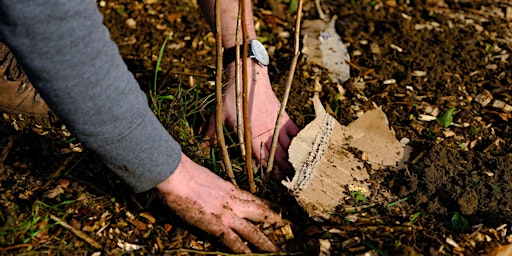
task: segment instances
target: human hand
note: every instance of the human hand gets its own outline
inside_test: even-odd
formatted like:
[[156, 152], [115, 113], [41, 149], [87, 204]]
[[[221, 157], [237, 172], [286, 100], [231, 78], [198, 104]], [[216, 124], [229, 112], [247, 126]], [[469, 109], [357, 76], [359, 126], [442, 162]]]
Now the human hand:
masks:
[[[269, 79], [267, 67], [263, 67], [252, 60], [248, 58], [248, 69], [249, 91], [248, 103], [249, 107], [249, 117], [251, 126], [252, 146], [253, 156], [266, 167], [270, 151], [273, 133], [280, 107], [280, 103], [274, 93]], [[276, 166], [278, 167], [278, 172], [274, 174], [279, 178], [284, 178], [283, 176], [292, 173], [293, 168], [289, 162], [287, 151], [292, 138], [299, 132], [298, 128], [286, 113], [285, 113], [282, 119], [275, 159]], [[223, 120], [232, 130], [236, 130], [236, 93], [233, 80], [231, 84], [226, 87], [223, 98]], [[216, 136], [215, 129], [215, 117], [211, 116], [206, 136], [213, 138]], [[233, 77], [235, 71], [234, 62], [226, 67], [229, 77]]]
[[262, 200], [247, 192], [236, 188], [230, 183], [222, 179], [207, 169], [195, 163], [182, 153], [180, 164], [176, 170], [171, 176], [155, 187], [165, 198], [167, 204], [183, 219], [189, 223], [219, 238], [224, 244], [237, 253], [251, 253], [249, 247], [242, 241], [241, 236], [260, 249], [266, 251], [274, 252], [279, 250], [259, 229], [247, 220], [280, 226], [285, 224], [281, 217], [271, 210]]

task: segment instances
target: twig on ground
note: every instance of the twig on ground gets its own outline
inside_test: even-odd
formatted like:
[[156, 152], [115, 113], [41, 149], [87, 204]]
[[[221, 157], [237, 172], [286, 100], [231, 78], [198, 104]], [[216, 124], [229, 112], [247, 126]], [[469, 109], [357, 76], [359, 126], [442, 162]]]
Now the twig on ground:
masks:
[[8, 141], [7, 144], [2, 151], [0, 157], [0, 172], [3, 172], [4, 170], [4, 162], [12, 147], [14, 143], [14, 135], [12, 135], [8, 137]]
[[[466, 8], [456, 9], [464, 12], [468, 12], [472, 14], [481, 16], [487, 18], [491, 18], [500, 19], [504, 21], [511, 21], [512, 19], [509, 17], [498, 15], [494, 13], [474, 9]], [[453, 9], [440, 7], [427, 7], [426, 10], [431, 11], [439, 13], [455, 13]]]
[[329, 19], [329, 18], [323, 11], [321, 7], [321, 5], [320, 0], [315, 0], [315, 5], [319, 15], [319, 18], [324, 21], [328, 21]]
[[91, 238], [81, 231], [77, 229], [74, 228], [59, 218], [52, 214], [50, 214], [50, 218], [55, 221], [60, 225], [65, 228], [72, 232], [73, 234], [82, 239], [88, 243], [93, 247], [97, 249], [102, 249], [102, 246], [97, 242]]
[[[239, 254], [228, 253], [218, 252], [220, 251], [212, 252], [208, 252], [200, 250], [188, 249], [173, 249], [171, 250], [166, 250], [165, 253], [172, 254], [177, 254], [181, 252], [184, 253], [191, 253], [195, 254], [195, 253], [203, 255], [220, 255], [224, 256], [237, 255], [241, 255]], [[301, 255], [304, 253], [291, 253], [281, 252], [278, 252], [274, 253], [252, 253], [249, 255], [258, 256], [265, 256], [284, 255]]]
[[290, 92], [294, 74], [296, 67], [300, 51], [299, 50], [300, 29], [302, 14], [302, 8], [303, 2], [302, 0], [298, 0], [298, 5], [296, 22], [295, 35], [295, 41], [294, 54], [287, 79], [285, 91], [279, 112], [274, 131], [271, 148], [267, 165], [266, 175], [267, 181], [272, 171], [274, 159], [277, 148], [278, 139], [281, 126], [282, 118], [283, 117]]
[[2, 253], [6, 253], [5, 252], [10, 250], [22, 248], [32, 246], [31, 244], [15, 244], [17, 245], [8, 246], [4, 248], [0, 248], [0, 253], [1, 251], [3, 256], [4, 254]]
[[355, 206], [351, 207], [345, 207], [343, 208], [344, 212], [351, 212], [355, 211], [359, 212], [363, 209], [371, 208], [377, 205], [376, 203], [372, 203], [368, 205]]
[[51, 175], [52, 178], [56, 178], [60, 176], [63, 170], [65, 170], [71, 161], [75, 158], [75, 154], [71, 154], [68, 158], [66, 158], [62, 164], [58, 167], [56, 171], [54, 171]]
[[256, 189], [252, 167], [252, 141], [250, 127], [249, 111], [248, 100], [249, 87], [248, 74], [248, 65], [247, 61], [248, 55], [248, 47], [249, 35], [247, 30], [246, 3], [247, 0], [241, 0], [240, 3], [242, 7], [241, 8], [242, 13], [241, 17], [242, 23], [242, 32], [244, 40], [243, 51], [243, 59], [242, 63], [243, 75], [243, 110], [245, 145], [245, 160], [250, 190], [251, 193], [255, 193]]
[[216, 50], [217, 54], [216, 73], [216, 111], [215, 116], [217, 137], [224, 163], [226, 172], [232, 183], [237, 186], [236, 180], [232, 168], [224, 137], [223, 129], [222, 110], [222, 78], [223, 60], [222, 62], [223, 54], [222, 42], [221, 21], [221, 1], [216, 1], [215, 6], [216, 32]]

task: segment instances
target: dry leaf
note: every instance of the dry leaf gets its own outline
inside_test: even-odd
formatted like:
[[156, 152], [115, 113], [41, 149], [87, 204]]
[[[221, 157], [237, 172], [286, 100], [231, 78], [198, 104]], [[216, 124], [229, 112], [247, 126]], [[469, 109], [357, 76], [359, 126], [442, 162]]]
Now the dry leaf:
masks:
[[133, 251], [141, 249], [144, 246], [129, 243], [119, 239], [117, 242], [117, 244], [121, 249], [122, 250], [129, 253]]
[[302, 53], [306, 56], [309, 63], [322, 66], [329, 70], [330, 74], [335, 82], [342, 83], [350, 78], [350, 67], [346, 62], [349, 58], [348, 52], [340, 37], [335, 30], [335, 25], [336, 17], [333, 17], [330, 22], [327, 23], [321, 20], [304, 20], [302, 32], [303, 38], [303, 44]]

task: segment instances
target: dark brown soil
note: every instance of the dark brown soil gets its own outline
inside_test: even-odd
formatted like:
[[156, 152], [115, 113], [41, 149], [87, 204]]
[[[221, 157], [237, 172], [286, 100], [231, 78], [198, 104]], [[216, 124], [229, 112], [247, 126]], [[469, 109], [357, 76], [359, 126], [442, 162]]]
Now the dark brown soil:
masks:
[[[374, 79], [375, 83], [368, 83], [364, 91], [355, 92], [368, 97], [367, 102], [355, 101], [349, 105], [368, 105], [371, 101], [383, 106], [398, 137], [410, 138], [417, 154], [426, 153], [416, 164], [411, 164], [405, 175], [388, 175], [386, 182], [401, 184], [393, 187], [400, 197], [416, 192], [416, 196], [410, 203], [427, 212], [445, 216], [458, 212], [475, 218], [473, 224], [482, 222], [497, 224], [509, 220], [511, 216], [508, 204], [511, 200], [509, 177], [512, 170], [511, 159], [511, 137], [507, 114], [500, 117], [500, 110], [482, 107], [474, 98], [486, 90], [496, 99], [509, 103], [512, 78], [509, 71], [512, 66], [507, 62], [493, 60], [485, 50], [488, 45], [510, 50], [510, 25], [501, 19], [478, 16], [470, 12], [462, 15], [463, 11], [476, 6], [480, 9], [490, 8], [497, 5], [486, 5], [472, 1], [472, 4], [450, 4], [447, 9], [433, 8], [427, 9], [421, 4], [374, 10], [368, 5], [359, 6], [346, 3], [340, 8], [338, 27], [345, 40], [351, 43], [349, 51], [359, 50], [364, 54], [352, 60], [363, 70], [374, 69], [365, 80]], [[428, 104], [439, 107], [442, 112], [451, 107], [458, 108], [453, 120], [460, 126], [442, 128], [437, 122], [425, 123], [416, 118], [426, 110], [422, 106]], [[373, 54], [367, 45], [361, 45], [362, 40], [378, 43], [381, 54]], [[415, 25], [427, 24], [434, 22], [440, 25], [431, 29], [415, 29]], [[398, 82], [389, 86], [382, 86], [383, 80], [394, 78]], [[412, 76], [414, 70], [426, 71], [427, 75], [423, 77]], [[399, 45], [403, 52], [392, 49], [391, 44]], [[464, 148], [464, 141], [472, 148]], [[448, 131], [453, 132], [447, 137]]]
[[[398, 139], [407, 138], [414, 150], [406, 170], [371, 171], [372, 195], [366, 203], [356, 204], [355, 199], [347, 199], [329, 222], [316, 223], [301, 211], [282, 186], [273, 183], [262, 196], [271, 201], [284, 217], [292, 221], [296, 238], [280, 246], [286, 252], [298, 252], [308, 255], [318, 254], [320, 241], [329, 241], [331, 255], [355, 255], [373, 251], [381, 255], [477, 255], [487, 253], [493, 246], [511, 243], [512, 193], [512, 129], [509, 124], [512, 114], [492, 104], [501, 101], [512, 106], [512, 67], [507, 58], [512, 50], [512, 17], [499, 15], [512, 8], [508, 1], [414, 1], [329, 0], [321, 4], [327, 15], [337, 15], [336, 28], [351, 55], [352, 78], [342, 85], [346, 91], [344, 101], [337, 100], [338, 89], [321, 67], [308, 65], [304, 56], [300, 59], [287, 109], [293, 120], [302, 128], [314, 118], [311, 100], [316, 77], [322, 84], [321, 99], [334, 116], [345, 125], [356, 119], [359, 112], [382, 106]], [[107, 255], [121, 253], [120, 240], [144, 246], [134, 254], [176, 254], [176, 248], [196, 250], [190, 254], [212, 251], [230, 252], [218, 240], [182, 222], [151, 192], [135, 195], [128, 193], [119, 179], [105, 169], [92, 152], [69, 152], [71, 136], [57, 129], [42, 137], [30, 131], [16, 131], [4, 121], [0, 134], [3, 162], [0, 169], [0, 252], [10, 254], [36, 251], [41, 253], [84, 254], [100, 251]], [[163, 1], [145, 5], [142, 1], [112, 0], [100, 9], [124, 59], [144, 90], [149, 91], [152, 85], [158, 52], [167, 34], [172, 33], [162, 62], [158, 82], [158, 94], [182, 94], [179, 100], [162, 106], [161, 120], [189, 154], [194, 153], [207, 119], [212, 108], [196, 103], [213, 93], [215, 49], [214, 39], [195, 2]], [[258, 34], [268, 40], [265, 44], [276, 47], [270, 52], [272, 61], [269, 69], [276, 93], [281, 97], [293, 52], [293, 37], [284, 37], [282, 32], [293, 33], [293, 22], [282, 21], [270, 13], [268, 3], [260, 1], [256, 5], [256, 17], [259, 27]], [[48, 218], [48, 213], [57, 215], [102, 244], [102, 249], [95, 249]], [[432, 110], [437, 108], [440, 115], [454, 106], [453, 125], [446, 127], [435, 121], [422, 121], [422, 115], [432, 115]], [[317, 19], [318, 15], [313, 1], [304, 5], [304, 19]], [[216, 171], [221, 168], [217, 161], [197, 156], [197, 160]], [[492, 96], [492, 103], [486, 105], [477, 100], [482, 95]], [[35, 228], [25, 229], [25, 223], [38, 217]], [[136, 21], [135, 28], [129, 28], [125, 22], [130, 17]], [[186, 123], [180, 114], [197, 106], [199, 111], [186, 112]], [[416, 71], [427, 72], [420, 77]], [[395, 83], [383, 83], [394, 78]]]

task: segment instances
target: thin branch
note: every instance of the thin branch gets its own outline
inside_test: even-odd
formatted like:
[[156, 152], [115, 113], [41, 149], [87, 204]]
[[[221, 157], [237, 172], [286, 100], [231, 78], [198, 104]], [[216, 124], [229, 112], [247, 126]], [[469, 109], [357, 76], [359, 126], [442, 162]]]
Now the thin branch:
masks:
[[249, 84], [248, 77], [248, 64], [247, 60], [248, 56], [248, 47], [249, 35], [247, 29], [246, 5], [245, 0], [241, 0], [240, 3], [242, 7], [241, 9], [242, 13], [241, 17], [242, 19], [242, 32], [244, 40], [243, 51], [243, 59], [242, 63], [243, 75], [243, 106], [244, 126], [245, 146], [246, 152], [245, 159], [246, 167], [250, 189], [250, 193], [255, 193], [256, 189], [252, 167], [252, 143], [250, 125], [248, 99]]
[[[229, 253], [214, 251], [216, 252], [209, 252], [200, 250], [188, 249], [173, 249], [169, 250], [165, 250], [165, 254], [166, 253], [173, 255], [181, 253], [189, 253], [203, 255], [212, 255], [231, 256], [235, 256], [240, 255], [242, 254], [235, 253]], [[249, 255], [254, 256], [268, 256], [287, 255], [301, 255], [304, 253], [290, 252], [277, 252], [275, 253], [252, 253]]]
[[323, 11], [321, 7], [321, 5], [320, 0], [315, 0], [315, 4], [319, 15], [320, 19], [324, 21], [328, 21], [329, 19], [329, 18]]
[[216, 127], [217, 137], [221, 151], [222, 156], [225, 164], [225, 168], [226, 172], [232, 183], [236, 186], [236, 181], [227, 149], [224, 137], [223, 129], [222, 110], [222, 78], [223, 60], [222, 62], [223, 54], [222, 42], [221, 21], [221, 0], [217, 0], [215, 4], [216, 32], [216, 50], [217, 54], [216, 73]]
[[283, 117], [290, 92], [294, 74], [296, 67], [299, 55], [299, 49], [300, 29], [302, 14], [302, 8], [303, 2], [302, 0], [298, 0], [298, 7], [296, 23], [295, 34], [295, 41], [294, 54], [287, 79], [285, 91], [276, 123], [272, 140], [272, 144], [268, 161], [266, 173], [266, 177], [269, 178], [273, 168], [273, 164], [277, 148], [278, 138], [281, 126], [282, 118]]
[[8, 141], [7, 144], [2, 151], [0, 155], [0, 173], [3, 173], [4, 171], [4, 163], [10, 151], [10, 150], [14, 144], [14, 135], [12, 135], [8, 137]]
[[50, 177], [53, 178], [57, 178], [61, 175], [62, 171], [66, 169], [67, 167], [75, 157], [75, 154], [71, 154], [68, 158], [64, 160], [64, 161], [57, 169], [57, 170], [52, 173]]
[[245, 159], [245, 144], [243, 128], [244, 123], [242, 105], [242, 96], [240, 76], [240, 33], [239, 29], [241, 25], [241, 7], [239, 4], [238, 8], [237, 23], [235, 38], [235, 82], [236, 104], [237, 126], [237, 133], [239, 141], [241, 153]]
[[50, 214], [50, 218], [55, 221], [60, 225], [65, 228], [72, 232], [73, 234], [82, 239], [88, 243], [93, 247], [97, 249], [102, 249], [102, 246], [97, 242], [91, 238], [81, 231], [77, 229], [74, 228], [59, 218], [54, 215]]

